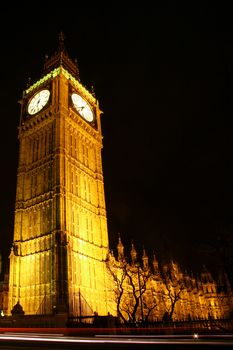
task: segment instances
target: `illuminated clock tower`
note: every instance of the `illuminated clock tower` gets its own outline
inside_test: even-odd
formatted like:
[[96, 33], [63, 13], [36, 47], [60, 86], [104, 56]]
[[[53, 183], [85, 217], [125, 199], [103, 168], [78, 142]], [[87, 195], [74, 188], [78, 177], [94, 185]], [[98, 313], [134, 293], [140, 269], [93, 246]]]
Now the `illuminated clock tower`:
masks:
[[15, 303], [19, 302], [26, 315], [41, 315], [65, 312], [72, 316], [91, 315], [96, 311], [100, 315], [106, 315], [108, 311], [107, 284], [107, 277], [105, 261], [109, 246], [108, 239], [101, 152], [102, 150], [101, 111], [96, 97], [81, 84], [76, 62], [70, 59], [64, 47], [63, 34], [59, 35], [59, 50], [51, 58], [46, 57], [43, 74], [40, 79], [25, 90], [21, 100], [21, 113], [18, 136], [19, 142], [19, 160], [17, 174], [17, 181], [13, 243], [10, 258], [9, 304], [8, 311], [9, 315]]

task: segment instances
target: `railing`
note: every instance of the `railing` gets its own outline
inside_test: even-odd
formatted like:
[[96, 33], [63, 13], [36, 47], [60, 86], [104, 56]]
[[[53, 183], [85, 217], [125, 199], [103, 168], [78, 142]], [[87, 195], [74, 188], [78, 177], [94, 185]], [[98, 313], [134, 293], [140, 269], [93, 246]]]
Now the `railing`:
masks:
[[58, 331], [68, 335], [84, 335], [107, 334], [124, 334], [159, 335], [182, 334], [192, 334], [196, 333], [201, 334], [233, 334], [233, 319], [220, 319], [192, 320], [186, 321], [182, 320], [173, 322], [164, 322], [160, 321], [156, 322], [140, 322], [133, 324], [128, 324], [124, 325], [119, 323], [117, 318], [112, 316], [102, 316], [72, 317], [61, 317], [61, 315], [26, 315], [16, 318], [9, 316], [0, 318], [0, 329], [29, 329], [27, 330], [33, 329], [41, 332], [53, 329], [54, 332]]
[[101, 328], [102, 333], [104, 328], [107, 333], [111, 334], [111, 330], [115, 333], [124, 334], [189, 334], [197, 333], [214, 334], [233, 333], [233, 319], [212, 319], [188, 320], [183, 320], [171, 322], [164, 322], [160, 321], [156, 322], [139, 322], [130, 324], [119, 324], [117, 318], [110, 316], [99, 316], [95, 318], [91, 316], [87, 318], [83, 317], [73, 318], [68, 318], [67, 328], [94, 328], [96, 329]]

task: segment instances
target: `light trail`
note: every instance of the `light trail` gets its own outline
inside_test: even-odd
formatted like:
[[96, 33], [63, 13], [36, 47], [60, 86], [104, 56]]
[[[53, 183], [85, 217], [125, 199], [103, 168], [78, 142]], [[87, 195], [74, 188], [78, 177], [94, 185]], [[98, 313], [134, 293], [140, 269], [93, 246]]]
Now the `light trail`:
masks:
[[203, 339], [192, 337], [192, 339], [185, 338], [171, 337], [168, 338], [164, 336], [159, 338], [157, 337], [147, 337], [145, 338], [137, 336], [120, 337], [102, 336], [102, 338], [97, 337], [89, 338], [78, 338], [68, 337], [61, 334], [48, 334], [24, 333], [19, 335], [19, 333], [5, 334], [0, 334], [0, 341], [7, 340], [13, 341], [14, 340], [35, 342], [70, 343], [109, 344], [142, 344], [146, 345], [153, 344], [181, 344], [185, 344], [189, 345], [193, 344], [202, 345], [216, 345], [233, 346], [233, 341], [232, 337], [230, 338], [222, 337], [222, 339]]

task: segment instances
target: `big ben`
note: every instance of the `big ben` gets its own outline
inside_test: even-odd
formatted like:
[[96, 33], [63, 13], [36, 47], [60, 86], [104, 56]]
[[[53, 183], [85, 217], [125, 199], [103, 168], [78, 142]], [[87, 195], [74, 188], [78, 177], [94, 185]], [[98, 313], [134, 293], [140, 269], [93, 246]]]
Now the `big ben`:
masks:
[[9, 301], [8, 314], [16, 303], [20, 303], [26, 315], [48, 315], [57, 312], [66, 312], [70, 315], [77, 316], [93, 315], [94, 311], [104, 316], [108, 312], [107, 295], [107, 277], [105, 259], [109, 249], [102, 163], [102, 151], [101, 112], [98, 101], [93, 93], [89, 91], [81, 82], [76, 61], [70, 58], [64, 46], [64, 36], [60, 33], [58, 50], [50, 57], [46, 56], [43, 73], [39, 80], [27, 87], [22, 96], [20, 121], [18, 130], [19, 152], [16, 193], [13, 243], [10, 255]]

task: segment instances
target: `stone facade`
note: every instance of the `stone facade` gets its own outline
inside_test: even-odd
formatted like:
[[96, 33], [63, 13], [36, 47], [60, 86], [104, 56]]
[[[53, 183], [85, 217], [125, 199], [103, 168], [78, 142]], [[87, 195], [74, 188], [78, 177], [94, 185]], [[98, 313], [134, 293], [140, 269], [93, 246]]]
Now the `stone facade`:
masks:
[[[59, 51], [45, 60], [43, 76], [24, 91], [21, 101], [21, 113], [18, 136], [19, 142], [19, 161], [18, 165], [13, 243], [10, 255], [9, 288], [9, 302], [7, 312], [9, 316], [15, 304], [19, 302], [26, 315], [67, 313], [75, 316], [80, 314], [89, 315], [95, 312], [106, 315], [108, 308], [106, 294], [106, 269], [105, 260], [109, 249], [102, 165], [102, 154], [101, 112], [97, 98], [80, 83], [77, 64], [69, 58], [60, 36]], [[77, 111], [71, 97], [73, 93], [79, 94], [93, 113], [93, 121], [86, 120], [81, 114], [82, 107]], [[36, 97], [40, 91], [45, 91], [50, 96], [44, 107], [39, 110], [41, 99]], [[28, 106], [35, 97], [37, 102], [29, 111]]]
[[117, 248], [117, 257], [114, 256], [113, 252], [109, 252], [107, 263], [110, 278], [112, 282], [111, 287], [112, 292], [111, 297], [115, 301], [116, 309], [112, 310], [113, 314], [117, 314], [123, 323], [134, 323], [140, 321], [146, 322], [188, 320], [217, 319], [231, 318], [233, 314], [233, 293], [227, 276], [222, 270], [216, 281], [209, 271], [204, 266], [199, 276], [194, 276], [185, 272], [173, 261], [163, 265], [159, 264], [155, 254], [150, 262], [145, 250], [143, 250], [143, 255], [139, 258], [133, 243], [130, 252], [130, 258], [124, 255], [124, 247], [119, 237], [119, 242]]

